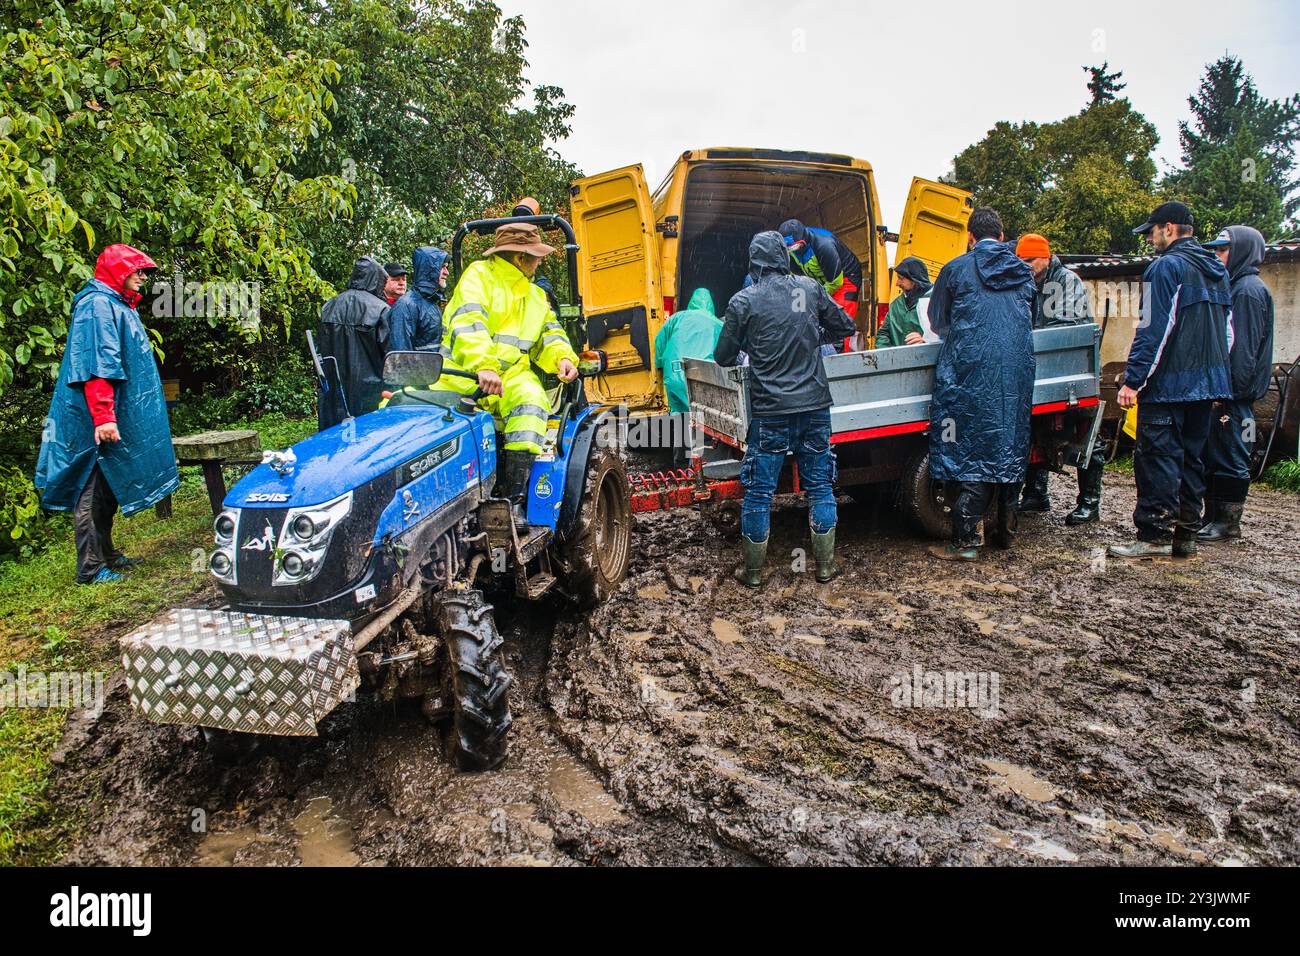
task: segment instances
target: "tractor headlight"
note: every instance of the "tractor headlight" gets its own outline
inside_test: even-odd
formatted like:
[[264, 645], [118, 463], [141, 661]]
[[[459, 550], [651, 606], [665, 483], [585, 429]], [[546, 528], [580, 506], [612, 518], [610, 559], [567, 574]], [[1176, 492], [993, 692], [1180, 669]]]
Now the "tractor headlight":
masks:
[[227, 584], [236, 584], [235, 557], [234, 553], [235, 539], [240, 517], [240, 508], [226, 508], [216, 518], [213, 523], [216, 548], [209, 557], [209, 570], [218, 581]]
[[224, 544], [233, 541], [234, 536], [237, 526], [239, 511], [234, 509], [228, 509], [221, 512], [213, 523], [217, 542]]
[[323, 559], [335, 529], [350, 513], [353, 493], [349, 492], [337, 499], [321, 504], [292, 509], [287, 513], [279, 541], [279, 550], [282, 556], [276, 564], [273, 581], [274, 585], [297, 585], [312, 580], [323, 565]]
[[230, 584], [235, 584], [234, 569], [234, 561], [230, 553], [225, 550], [215, 550], [209, 558], [209, 568], [212, 574], [220, 581]]
[[308, 542], [312, 540], [316, 533], [317, 525], [311, 514], [300, 514], [292, 520], [291, 529], [294, 535], [301, 541]]

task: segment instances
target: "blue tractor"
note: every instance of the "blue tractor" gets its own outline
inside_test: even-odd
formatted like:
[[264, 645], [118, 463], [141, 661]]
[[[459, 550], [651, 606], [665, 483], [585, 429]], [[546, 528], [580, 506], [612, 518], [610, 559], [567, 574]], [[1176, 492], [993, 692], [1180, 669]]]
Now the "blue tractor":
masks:
[[[265, 460], [232, 488], [217, 519], [209, 567], [229, 603], [221, 610], [176, 610], [122, 640], [123, 657], [134, 708], [152, 721], [199, 725], [209, 746], [224, 756], [235, 755], [260, 735], [314, 735], [318, 721], [361, 686], [388, 700], [417, 698], [426, 717], [449, 725], [448, 751], [463, 769], [495, 769], [506, 757], [511, 683], [485, 588], [512, 592], [515, 599], [535, 601], [555, 592], [584, 609], [603, 601], [625, 576], [629, 560], [632, 518], [627, 475], [612, 407], [587, 402], [581, 378], [556, 389], [545, 449], [534, 465], [527, 504], [528, 529], [517, 528], [507, 499], [493, 496], [498, 457], [494, 418], [476, 405], [480, 393], [440, 403], [427, 388], [444, 372], [442, 354], [425, 351], [389, 353], [383, 371], [392, 393], [385, 407], [327, 429]], [[506, 222], [531, 222], [566, 233], [571, 290], [576, 290], [575, 241], [568, 223], [556, 216], [474, 221], [460, 228], [452, 247], [458, 273], [460, 243], [467, 232], [485, 233]], [[569, 329], [580, 329], [581, 299], [562, 309]], [[338, 377], [317, 359], [322, 387], [337, 387]]]

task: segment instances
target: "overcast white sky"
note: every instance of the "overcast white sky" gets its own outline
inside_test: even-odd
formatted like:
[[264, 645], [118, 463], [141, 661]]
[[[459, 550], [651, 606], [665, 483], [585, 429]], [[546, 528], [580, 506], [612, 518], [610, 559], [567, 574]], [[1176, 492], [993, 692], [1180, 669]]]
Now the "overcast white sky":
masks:
[[912, 175], [935, 178], [949, 169], [952, 157], [1000, 120], [1050, 121], [1078, 111], [1088, 100], [1083, 64], [1108, 63], [1124, 71], [1127, 97], [1158, 127], [1160, 168], [1178, 159], [1177, 123], [1188, 116], [1186, 101], [1206, 65], [1227, 50], [1241, 57], [1264, 95], [1278, 98], [1300, 91], [1300, 4], [1241, 0], [1158, 2], [1083, 0], [1072, 2], [856, 2], [825, 0], [496, 0], [506, 14], [525, 16], [531, 81], [560, 86], [577, 109], [571, 137], [559, 144], [561, 153], [589, 174], [638, 162], [644, 163], [653, 190], [682, 149], [725, 145], [833, 151], [861, 157], [874, 165], [885, 223], [896, 228]]

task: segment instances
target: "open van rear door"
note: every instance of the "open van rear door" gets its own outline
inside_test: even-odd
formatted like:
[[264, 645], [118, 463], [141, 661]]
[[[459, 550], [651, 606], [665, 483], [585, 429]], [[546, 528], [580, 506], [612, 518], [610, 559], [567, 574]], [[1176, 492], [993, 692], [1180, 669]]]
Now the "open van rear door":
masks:
[[654, 379], [652, 343], [662, 321], [652, 205], [642, 166], [637, 164], [575, 181], [571, 189], [572, 222], [580, 248], [578, 263], [589, 347], [607, 352], [609, 373], [595, 387], [601, 400], [642, 408], [663, 403]]
[[[972, 194], [955, 186], [919, 178], [913, 178], [898, 235], [894, 266], [909, 256], [916, 256], [926, 262], [931, 281], [935, 280], [943, 265], [967, 251], [967, 227], [973, 208]], [[896, 281], [891, 284], [891, 301], [898, 293]]]

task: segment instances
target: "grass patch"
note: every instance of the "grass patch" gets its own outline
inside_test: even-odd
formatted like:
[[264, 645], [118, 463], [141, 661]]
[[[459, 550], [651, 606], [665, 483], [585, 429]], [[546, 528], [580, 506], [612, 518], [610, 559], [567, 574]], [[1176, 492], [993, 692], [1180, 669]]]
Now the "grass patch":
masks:
[[1285, 460], [1276, 463], [1268, 468], [1261, 477], [1262, 482], [1277, 490], [1295, 492], [1300, 493], [1300, 460]]
[[1111, 461], [1106, 463], [1105, 469], [1131, 475], [1134, 471], [1133, 458], [1131, 453], [1127, 454], [1119, 455]]
[[[46, 550], [29, 560], [0, 562], [0, 671], [15, 675], [19, 665], [29, 671], [104, 672], [105, 679], [120, 667], [117, 637], [171, 607], [210, 598], [217, 593], [205, 566], [211, 539], [212, 514], [199, 468], [182, 469], [182, 484], [173, 497], [173, 518], [160, 522], [151, 509], [114, 523], [114, 542], [120, 550], [142, 563], [119, 583], [84, 587], [75, 583], [75, 550], [69, 521], [61, 521], [61, 531]], [[0, 707], [0, 865], [54, 863], [76, 831], [75, 809], [53, 806], [44, 796], [52, 768], [49, 759], [60, 738], [67, 711], [62, 709]], [[282, 448], [314, 432], [316, 422], [269, 414], [255, 421], [230, 423], [223, 428], [258, 428], [264, 448]], [[227, 470], [227, 483], [233, 483], [239, 472]]]

